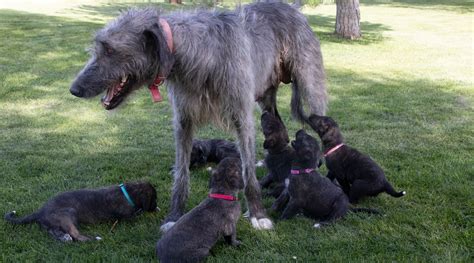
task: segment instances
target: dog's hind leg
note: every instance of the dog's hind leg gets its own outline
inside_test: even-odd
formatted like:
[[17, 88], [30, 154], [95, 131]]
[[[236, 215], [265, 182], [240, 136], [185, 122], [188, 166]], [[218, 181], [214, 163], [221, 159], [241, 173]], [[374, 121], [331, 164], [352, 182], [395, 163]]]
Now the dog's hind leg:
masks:
[[296, 204], [292, 198], [290, 198], [290, 200], [287, 205], [280, 218], [282, 220], [290, 219], [292, 218], [300, 211], [300, 207]]
[[179, 115], [179, 110], [175, 110], [175, 121], [174, 119], [176, 149], [174, 171], [174, 182], [172, 191], [171, 210], [160, 229], [165, 232], [171, 228], [174, 224], [183, 214], [185, 208], [185, 204], [189, 193], [189, 170], [190, 156], [192, 148], [192, 139], [194, 130], [194, 126], [191, 120], [180, 114]]
[[358, 204], [359, 199], [365, 196], [371, 196], [376, 195], [382, 191], [383, 190], [374, 191], [373, 188], [374, 186], [370, 184], [371, 183], [363, 180], [355, 180], [351, 186], [348, 195], [350, 203], [354, 204]]
[[248, 107], [239, 108], [240, 112], [236, 112], [233, 117], [236, 132], [238, 137], [243, 169], [243, 177], [245, 185], [245, 194], [250, 215], [251, 222], [254, 228], [259, 229], [270, 229], [274, 227], [271, 220], [267, 218], [261, 199], [261, 191], [259, 183], [256, 178], [255, 169], [255, 138], [253, 114], [253, 108], [250, 104]]

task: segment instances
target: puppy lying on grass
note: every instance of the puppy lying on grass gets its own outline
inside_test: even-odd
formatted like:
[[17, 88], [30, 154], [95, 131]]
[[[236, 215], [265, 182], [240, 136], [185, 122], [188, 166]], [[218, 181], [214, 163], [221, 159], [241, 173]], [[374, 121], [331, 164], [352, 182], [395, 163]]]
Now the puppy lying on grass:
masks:
[[[288, 187], [276, 201], [273, 208], [278, 211], [285, 207], [281, 217], [282, 220], [291, 218], [297, 214], [302, 213], [306, 216], [320, 221], [313, 226], [320, 228], [321, 225], [326, 225], [337, 219], [344, 217], [349, 210], [356, 212], [365, 212], [379, 214], [377, 210], [362, 208], [349, 208], [349, 202], [347, 197], [340, 188], [335, 185], [327, 178], [322, 176], [316, 171], [318, 162], [321, 156], [319, 145], [315, 138], [307, 134], [303, 129], [296, 133], [296, 140], [291, 142], [295, 152], [295, 160], [292, 165]], [[284, 205], [289, 200], [287, 206]]]
[[204, 165], [209, 162], [218, 163], [225, 158], [229, 157], [240, 158], [240, 154], [238, 149], [235, 143], [226, 140], [220, 139], [212, 139], [208, 140], [193, 140], [191, 156], [190, 164], [190, 168]]
[[[156, 197], [156, 190], [150, 183], [144, 182], [137, 182], [135, 183], [128, 183], [110, 187], [97, 189], [83, 189], [61, 193], [52, 198], [48, 201], [37, 211], [27, 216], [20, 218], [15, 218], [16, 212], [14, 211], [6, 214], [4, 219], [11, 223], [18, 224], [37, 223], [56, 239], [64, 242], [73, 241], [88, 241], [93, 239], [80, 233], [77, 226], [82, 223], [93, 224], [101, 221], [131, 218], [143, 211], [153, 211], [157, 210]], [[95, 239], [101, 239], [100, 237], [96, 237]]]
[[244, 187], [241, 171], [241, 164], [240, 159], [234, 158], [224, 158], [213, 171], [210, 181], [210, 195], [196, 207], [181, 217], [171, 229], [164, 234], [157, 244], [156, 249], [157, 256], [162, 263], [173, 262], [197, 262], [203, 260], [209, 255], [209, 251], [222, 236], [229, 245], [236, 246], [241, 243], [236, 238], [236, 225], [241, 212], [240, 204], [236, 196], [240, 190]]
[[327, 177], [332, 180], [336, 178], [343, 190], [348, 196], [351, 203], [357, 203], [360, 198], [366, 196], [377, 196], [380, 192], [385, 192], [394, 197], [400, 197], [405, 195], [406, 191], [397, 192], [387, 180], [383, 171], [370, 157], [361, 153], [352, 147], [345, 145], [343, 137], [337, 124], [332, 118], [323, 116], [311, 115], [308, 122], [321, 138], [325, 155], [326, 165], [329, 171]]
[[264, 112], [261, 117], [261, 124], [263, 132], [265, 138], [263, 147], [267, 150], [267, 153], [264, 161], [266, 166], [269, 171], [267, 175], [260, 180], [261, 189], [270, 188], [268, 194], [276, 198], [281, 194], [285, 187], [285, 179], [287, 179], [290, 173], [291, 165], [294, 156], [294, 151], [292, 147], [288, 145], [290, 141], [287, 130], [282, 122], [275, 116], [269, 112]]

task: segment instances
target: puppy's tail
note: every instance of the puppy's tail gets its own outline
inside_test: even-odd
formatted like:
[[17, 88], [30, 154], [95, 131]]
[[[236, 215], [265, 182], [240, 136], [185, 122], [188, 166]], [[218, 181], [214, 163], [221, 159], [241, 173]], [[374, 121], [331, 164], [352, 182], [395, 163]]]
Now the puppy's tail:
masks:
[[38, 213], [33, 213], [27, 216], [20, 218], [16, 218], [16, 211], [13, 211], [6, 214], [5, 215], [5, 220], [13, 224], [26, 224], [36, 222], [36, 221], [38, 217]]
[[364, 212], [364, 213], [380, 215], [381, 213], [380, 211], [376, 209], [366, 208], [350, 208], [350, 212], [351, 211], [355, 213]]
[[389, 182], [386, 182], [385, 187], [385, 192], [392, 196], [397, 198], [406, 195], [406, 191], [403, 191], [397, 192], [392, 186]]

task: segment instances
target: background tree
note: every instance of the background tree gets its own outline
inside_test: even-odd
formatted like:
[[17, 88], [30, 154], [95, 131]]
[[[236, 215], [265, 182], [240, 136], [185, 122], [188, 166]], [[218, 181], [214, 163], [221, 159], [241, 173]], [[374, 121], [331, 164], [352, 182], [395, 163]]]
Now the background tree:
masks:
[[174, 4], [182, 4], [182, 0], [169, 0], [169, 3]]
[[340, 36], [350, 39], [356, 39], [361, 37], [360, 24], [360, 19], [359, 0], [336, 0], [337, 9], [336, 20], [335, 33]]

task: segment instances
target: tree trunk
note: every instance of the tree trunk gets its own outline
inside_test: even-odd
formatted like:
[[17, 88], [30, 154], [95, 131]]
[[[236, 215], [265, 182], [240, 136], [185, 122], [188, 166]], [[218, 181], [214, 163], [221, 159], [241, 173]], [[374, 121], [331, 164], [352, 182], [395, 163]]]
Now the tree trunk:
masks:
[[182, 0], [169, 0], [169, 3], [172, 4], [182, 4]]
[[356, 39], [361, 37], [360, 26], [360, 19], [359, 0], [336, 0], [337, 10], [336, 20], [335, 33], [345, 38], [352, 39]]

